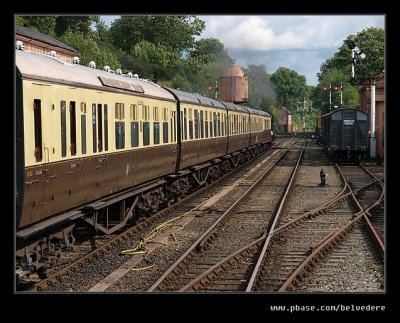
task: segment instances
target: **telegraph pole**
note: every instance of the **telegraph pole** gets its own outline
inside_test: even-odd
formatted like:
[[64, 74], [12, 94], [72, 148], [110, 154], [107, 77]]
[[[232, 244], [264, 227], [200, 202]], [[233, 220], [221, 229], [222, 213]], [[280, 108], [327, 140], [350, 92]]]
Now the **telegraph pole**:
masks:
[[[370, 123], [370, 157], [375, 158], [376, 154], [376, 149], [375, 126], [375, 79], [370, 77], [371, 96], [371, 100]], [[355, 84], [355, 66], [358, 60], [364, 59], [366, 56], [361, 49], [356, 46], [355, 40], [354, 38], [349, 42], [348, 47], [352, 52], [352, 61], [351, 80], [350, 80], [353, 85]]]
[[305, 132], [306, 124], [306, 118], [307, 104], [307, 100], [306, 102], [305, 97], [303, 97], [303, 101], [299, 101], [298, 104], [303, 106], [300, 107], [300, 108], [303, 121], [303, 132]]
[[340, 107], [343, 108], [343, 94], [342, 96], [343, 92], [343, 87], [341, 82], [340, 91]]
[[371, 122], [370, 133], [370, 157], [375, 158], [376, 156], [376, 148], [375, 127], [375, 102], [376, 104], [375, 97], [375, 87], [376, 83], [374, 78], [370, 78], [371, 86], [371, 113], [370, 118]]

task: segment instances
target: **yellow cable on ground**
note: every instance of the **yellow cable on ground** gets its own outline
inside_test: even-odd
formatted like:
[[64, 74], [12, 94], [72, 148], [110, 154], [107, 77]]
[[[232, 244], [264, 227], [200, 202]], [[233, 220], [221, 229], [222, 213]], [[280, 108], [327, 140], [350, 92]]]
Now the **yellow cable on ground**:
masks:
[[[138, 245], [138, 246], [133, 249], [130, 249], [121, 251], [121, 254], [128, 255], [144, 254], [148, 252], [147, 251], [145, 247], [145, 244], [150, 240], [155, 238], [159, 234], [160, 230], [169, 226], [179, 226], [184, 227], [183, 225], [177, 224], [173, 224], [172, 222], [179, 220], [185, 216], [198, 208], [207, 202], [210, 199], [205, 199], [202, 203], [181, 215], [162, 223], [157, 226], [151, 231], [148, 234], [145, 238], [141, 239]], [[171, 234], [173, 237], [176, 242], [176, 237], [172, 234]], [[169, 244], [160, 242], [160, 244], [163, 244], [167, 245]]]
[[155, 264], [153, 264], [151, 265], [146, 267], [140, 268], [133, 268], [130, 270], [135, 271], [140, 271], [149, 269], [155, 266]]

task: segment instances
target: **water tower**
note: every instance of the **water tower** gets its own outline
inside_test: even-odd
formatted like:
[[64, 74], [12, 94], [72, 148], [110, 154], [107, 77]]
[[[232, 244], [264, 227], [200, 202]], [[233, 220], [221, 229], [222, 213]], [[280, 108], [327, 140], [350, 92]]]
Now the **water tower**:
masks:
[[242, 103], [248, 101], [248, 80], [247, 76], [243, 71], [240, 66], [236, 65], [230, 65], [225, 71], [220, 79], [220, 87], [219, 85], [220, 93], [220, 100], [224, 101], [236, 103]]

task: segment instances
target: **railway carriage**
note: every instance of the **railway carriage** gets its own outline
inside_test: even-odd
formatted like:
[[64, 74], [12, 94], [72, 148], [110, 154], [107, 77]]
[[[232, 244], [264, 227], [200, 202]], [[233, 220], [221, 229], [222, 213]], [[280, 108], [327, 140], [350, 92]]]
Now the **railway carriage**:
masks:
[[319, 139], [320, 141], [328, 151], [334, 161], [342, 160], [351, 161], [355, 163], [359, 163], [360, 159], [367, 153], [369, 145], [369, 114], [360, 110], [349, 108], [345, 108], [343, 109], [336, 110], [322, 116], [320, 122], [316, 124], [319, 125]]
[[135, 222], [141, 217], [146, 216], [197, 187], [212, 181], [226, 171], [266, 149], [271, 145], [271, 118], [268, 113], [208, 98], [200, 95], [163, 87], [146, 80], [69, 63], [41, 54], [16, 50], [16, 216], [17, 262], [20, 274], [41, 269], [45, 262], [75, 241], [73, 230], [79, 220], [107, 234], [114, 232], [130, 222]]

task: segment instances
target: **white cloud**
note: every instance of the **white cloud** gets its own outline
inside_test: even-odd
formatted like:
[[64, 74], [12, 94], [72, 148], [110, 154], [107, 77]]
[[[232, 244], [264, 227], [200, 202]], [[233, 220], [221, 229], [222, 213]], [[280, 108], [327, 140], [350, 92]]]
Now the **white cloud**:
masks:
[[378, 16], [200, 16], [200, 18], [206, 21], [206, 30], [200, 38], [213, 37], [219, 39], [228, 48], [255, 50], [298, 49], [307, 49], [339, 47], [345, 38], [350, 34], [355, 34], [363, 29], [371, 26], [384, 27], [384, 15]]

